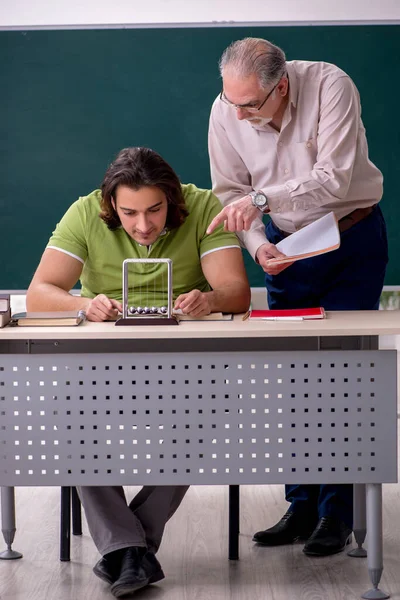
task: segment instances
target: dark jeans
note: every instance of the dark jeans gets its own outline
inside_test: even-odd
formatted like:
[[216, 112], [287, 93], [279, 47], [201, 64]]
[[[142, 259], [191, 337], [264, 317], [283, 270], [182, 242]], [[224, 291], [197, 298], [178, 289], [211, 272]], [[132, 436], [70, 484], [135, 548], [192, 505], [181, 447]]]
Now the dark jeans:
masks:
[[[274, 309], [297, 308], [322, 306], [327, 310], [373, 310], [379, 308], [379, 300], [383, 285], [388, 256], [387, 239], [385, 221], [378, 205], [371, 214], [341, 234], [341, 244], [339, 249], [326, 254], [298, 261], [276, 276], [265, 275], [269, 308]], [[308, 516], [317, 518], [333, 515], [352, 527], [353, 500], [352, 485], [286, 485], [286, 501], [291, 502], [291, 511], [307, 511]], [[275, 245], [284, 237], [271, 221], [266, 226], [267, 239]]]

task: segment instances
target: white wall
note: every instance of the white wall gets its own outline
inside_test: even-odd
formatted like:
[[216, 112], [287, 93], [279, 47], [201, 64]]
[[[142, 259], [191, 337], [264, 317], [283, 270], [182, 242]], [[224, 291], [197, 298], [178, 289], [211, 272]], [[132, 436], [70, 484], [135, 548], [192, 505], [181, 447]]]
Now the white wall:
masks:
[[211, 25], [274, 24], [347, 23], [400, 23], [400, 0], [198, 0], [113, 0], [34, 0], [0, 0], [0, 29], [34, 27], [32, 28], [112, 26], [164, 26]]

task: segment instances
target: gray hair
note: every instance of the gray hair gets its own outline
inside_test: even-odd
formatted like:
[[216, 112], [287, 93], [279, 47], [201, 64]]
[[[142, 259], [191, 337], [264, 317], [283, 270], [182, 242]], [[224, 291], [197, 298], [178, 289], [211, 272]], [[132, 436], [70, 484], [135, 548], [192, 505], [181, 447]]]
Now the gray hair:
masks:
[[223, 77], [224, 71], [228, 70], [240, 77], [247, 77], [255, 73], [261, 87], [265, 88], [272, 84], [277, 83], [285, 72], [286, 68], [286, 58], [283, 50], [266, 40], [261, 38], [246, 38], [233, 42], [229, 45], [223, 53], [219, 62], [220, 75]]

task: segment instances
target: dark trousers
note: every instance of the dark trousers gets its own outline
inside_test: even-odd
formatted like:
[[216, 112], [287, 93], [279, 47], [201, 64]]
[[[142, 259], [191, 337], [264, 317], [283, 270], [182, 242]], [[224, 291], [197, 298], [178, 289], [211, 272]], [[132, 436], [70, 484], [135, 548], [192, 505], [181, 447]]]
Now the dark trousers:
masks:
[[[371, 214], [341, 234], [341, 243], [340, 248], [327, 254], [298, 261], [276, 276], [265, 275], [269, 309], [301, 308], [321, 306], [328, 310], [373, 310], [379, 308], [379, 300], [383, 285], [388, 256], [387, 239], [385, 221], [378, 205]], [[291, 503], [290, 509], [294, 511], [307, 511], [307, 515], [316, 519], [324, 516], [333, 515], [352, 527], [353, 502], [352, 485], [286, 485], [286, 501]], [[282, 232], [270, 221], [266, 226], [266, 236], [271, 243], [276, 244], [283, 238]]]

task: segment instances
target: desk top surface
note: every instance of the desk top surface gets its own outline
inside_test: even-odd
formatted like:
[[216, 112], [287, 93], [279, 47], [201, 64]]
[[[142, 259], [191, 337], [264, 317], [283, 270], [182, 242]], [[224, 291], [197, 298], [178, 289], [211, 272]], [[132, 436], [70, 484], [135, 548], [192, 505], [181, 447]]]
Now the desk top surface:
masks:
[[365, 336], [400, 335], [400, 310], [394, 311], [351, 311], [327, 312], [327, 319], [296, 321], [260, 321], [242, 320], [242, 315], [236, 315], [232, 321], [183, 321], [177, 326], [117, 326], [112, 322], [95, 323], [86, 322], [76, 327], [6, 327], [0, 330], [0, 340], [51, 339], [87, 340], [92, 339], [159, 339], [230, 338], [255, 338], [345, 336]]

